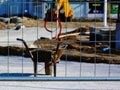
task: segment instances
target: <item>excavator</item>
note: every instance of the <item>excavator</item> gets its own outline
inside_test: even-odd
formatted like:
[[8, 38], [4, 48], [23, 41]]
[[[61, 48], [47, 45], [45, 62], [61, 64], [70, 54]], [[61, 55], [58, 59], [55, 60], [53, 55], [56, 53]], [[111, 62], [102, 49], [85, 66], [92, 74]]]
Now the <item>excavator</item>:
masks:
[[59, 17], [60, 21], [70, 21], [72, 19], [73, 15], [73, 10], [70, 5], [68, 0], [57, 0], [57, 4], [56, 2], [55, 4], [56, 0], [53, 0], [52, 3], [51, 7], [47, 12], [45, 16], [45, 20], [50, 21], [56, 21], [56, 18], [54, 17]]

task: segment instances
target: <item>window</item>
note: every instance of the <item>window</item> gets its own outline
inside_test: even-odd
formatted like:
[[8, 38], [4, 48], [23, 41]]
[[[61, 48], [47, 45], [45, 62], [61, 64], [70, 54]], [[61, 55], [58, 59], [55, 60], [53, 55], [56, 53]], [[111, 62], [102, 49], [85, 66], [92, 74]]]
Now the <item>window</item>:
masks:
[[93, 13], [98, 14], [104, 13], [104, 3], [89, 3], [89, 13], [91, 14], [95, 14]]

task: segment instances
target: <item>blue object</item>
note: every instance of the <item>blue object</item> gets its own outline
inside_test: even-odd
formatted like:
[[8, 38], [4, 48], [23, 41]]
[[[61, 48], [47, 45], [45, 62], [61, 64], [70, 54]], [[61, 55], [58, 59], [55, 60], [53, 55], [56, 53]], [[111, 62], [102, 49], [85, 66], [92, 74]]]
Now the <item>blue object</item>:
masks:
[[111, 48], [110, 47], [107, 47], [103, 48], [103, 51], [107, 51]]

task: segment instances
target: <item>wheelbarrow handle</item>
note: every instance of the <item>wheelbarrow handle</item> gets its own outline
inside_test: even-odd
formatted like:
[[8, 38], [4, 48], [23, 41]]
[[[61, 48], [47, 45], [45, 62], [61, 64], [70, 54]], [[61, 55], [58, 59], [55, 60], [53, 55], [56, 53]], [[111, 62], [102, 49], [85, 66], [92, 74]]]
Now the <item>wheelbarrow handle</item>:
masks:
[[22, 41], [28, 51], [28, 47], [26, 43], [23, 39], [18, 38], [15, 40]]
[[26, 43], [23, 39], [18, 38], [15, 40], [22, 41], [22, 43], [23, 43], [25, 47], [27, 52], [31, 58], [34, 63], [34, 59], [31, 53], [30, 52], [30, 51]]
[[24, 45], [28, 47], [26, 43], [23, 39], [19, 38], [18, 38], [15, 40], [22, 41]]
[[23, 39], [18, 38], [15, 40], [21, 41], [25, 41]]

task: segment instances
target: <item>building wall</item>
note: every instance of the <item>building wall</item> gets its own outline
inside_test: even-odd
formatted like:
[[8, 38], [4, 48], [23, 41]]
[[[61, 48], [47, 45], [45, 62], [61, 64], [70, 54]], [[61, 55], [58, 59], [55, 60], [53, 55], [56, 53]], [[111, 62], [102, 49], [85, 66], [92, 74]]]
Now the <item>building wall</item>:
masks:
[[[45, 16], [46, 11], [46, 7], [47, 3], [43, 2], [38, 2], [40, 1], [36, 2], [34, 0], [34, 3], [29, 3], [29, 8], [28, 6], [29, 10], [29, 14], [33, 16], [36, 16], [40, 18], [44, 18]], [[29, 1], [32, 2], [32, 0]]]
[[73, 11], [74, 14], [72, 15], [74, 15], [73, 18], [86, 18], [87, 16], [87, 3], [85, 2], [77, 3], [79, 2], [71, 2], [70, 5], [72, 7]]
[[5, 14], [8, 13], [7, 6], [8, 5], [4, 3], [0, 3], [0, 16]]
[[14, 15], [18, 15], [23, 13], [22, 10], [23, 8], [22, 7], [24, 6], [23, 3], [19, 3], [18, 1], [13, 1], [15, 0], [11, 1], [9, 5], [9, 9], [8, 9], [10, 13], [9, 12], [10, 16]]
[[21, 2], [20, 4], [21, 0], [2, 0], [2, 2], [0, 2], [0, 16], [3, 15], [11, 16], [12, 15], [17, 15], [22, 13], [22, 6], [23, 6]]
[[[49, 2], [41, 2], [41, 0], [0, 0], [0, 17], [1, 15], [5, 15], [5, 14], [9, 16], [23, 14], [21, 15], [26, 14], [30, 14], [32, 16], [36, 16], [40, 18], [44, 18], [45, 16], [45, 14], [48, 9], [49, 7], [50, 9], [50, 2], [52, 0], [49, 0], [50, 1]], [[89, 2], [70, 2], [70, 5], [73, 9], [73, 14], [74, 14], [73, 18], [103, 18], [103, 13], [89, 13]], [[117, 18], [117, 13], [111, 13], [110, 9], [107, 10], [109, 10], [108, 13], [108, 17], [113, 18]], [[109, 8], [111, 8], [110, 4], [108, 4], [109, 6]], [[115, 9], [111, 10], [114, 11], [114, 10]], [[47, 0], [45, 0], [47, 1], [49, 1]], [[34, 1], [34, 5], [33, 3]]]

